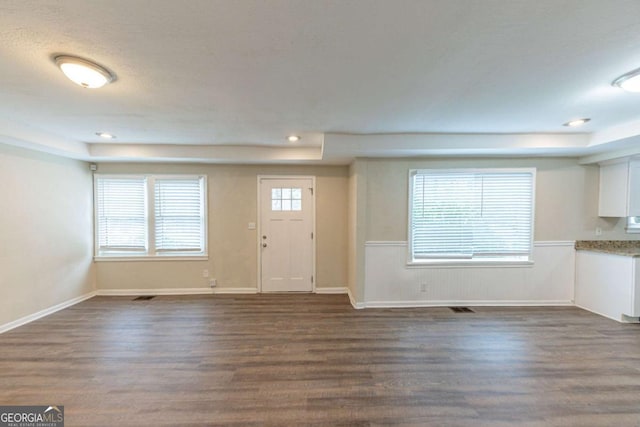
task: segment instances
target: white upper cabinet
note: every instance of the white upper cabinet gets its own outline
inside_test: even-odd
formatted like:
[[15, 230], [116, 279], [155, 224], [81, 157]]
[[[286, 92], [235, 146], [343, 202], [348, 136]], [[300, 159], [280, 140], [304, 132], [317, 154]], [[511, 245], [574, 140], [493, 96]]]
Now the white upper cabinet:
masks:
[[600, 165], [599, 211], [599, 216], [604, 217], [619, 217], [640, 216], [640, 161], [633, 161], [625, 160], [619, 162]]

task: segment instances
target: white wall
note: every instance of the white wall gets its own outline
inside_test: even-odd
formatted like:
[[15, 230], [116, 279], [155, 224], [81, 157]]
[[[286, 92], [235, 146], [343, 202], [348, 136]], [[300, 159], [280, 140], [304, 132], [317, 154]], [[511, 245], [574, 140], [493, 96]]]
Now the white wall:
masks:
[[[573, 300], [575, 254], [571, 242], [575, 240], [600, 239], [639, 239], [640, 235], [629, 235], [624, 232], [625, 219], [599, 218], [597, 214], [599, 173], [598, 167], [579, 165], [577, 159], [551, 158], [518, 158], [432, 159], [356, 159], [351, 168], [351, 193], [357, 196], [358, 227], [364, 227], [364, 242], [354, 238], [354, 247], [350, 252], [354, 271], [365, 270], [363, 293], [351, 291], [360, 306], [470, 304], [568, 304]], [[529, 267], [437, 268], [407, 267], [408, 174], [410, 169], [449, 168], [496, 168], [533, 167], [537, 168], [534, 266]], [[596, 237], [595, 228], [602, 228], [602, 235]], [[423, 293], [419, 288], [422, 284], [428, 285]]]
[[366, 217], [366, 169], [366, 162], [357, 161], [350, 165], [349, 171], [348, 194], [349, 194], [348, 211], [348, 287], [352, 303], [363, 300], [365, 288], [364, 252], [357, 249], [363, 247], [365, 243]]
[[533, 265], [505, 267], [431, 267], [414, 266], [407, 267], [407, 242], [367, 242], [365, 250], [365, 288], [364, 307], [387, 306], [449, 306], [472, 305], [571, 305], [573, 298], [575, 263], [575, 253], [572, 242], [537, 242], [534, 246]]
[[[350, 167], [310, 166], [239, 166], [225, 165], [101, 164], [100, 173], [203, 173], [209, 175], [209, 261], [117, 262], [92, 263], [92, 178], [86, 163], [0, 145], [0, 200], [12, 203], [11, 209], [0, 209], [0, 326], [91, 292], [96, 286], [101, 289], [207, 288], [201, 273], [206, 267], [224, 288], [255, 287], [257, 272], [256, 231], [247, 229], [247, 222], [256, 222], [256, 178], [258, 174], [317, 175], [317, 283], [319, 288], [348, 286], [356, 302], [366, 305], [425, 305], [457, 303], [566, 303], [573, 299], [573, 275], [574, 253], [568, 242], [578, 239], [594, 239], [596, 226], [603, 229], [600, 239], [640, 239], [640, 235], [624, 234], [624, 220], [598, 218], [597, 213], [598, 167], [580, 165], [572, 159], [357, 159]], [[537, 167], [536, 221], [534, 266], [522, 268], [410, 268], [406, 266], [408, 170], [421, 168], [515, 167]]]
[[95, 278], [92, 262], [92, 177], [87, 163], [71, 160], [0, 144], [0, 198], [2, 205], [0, 212], [0, 327], [51, 307], [93, 292]]
[[[494, 168], [533, 167], [537, 169], [535, 239], [539, 241], [604, 239], [640, 239], [639, 235], [629, 235], [624, 232], [625, 221], [618, 218], [598, 218], [599, 167], [594, 165], [587, 166], [578, 164], [577, 159], [551, 158], [516, 159], [500, 158], [480, 158], [476, 159], [434, 159], [412, 160], [370, 159], [361, 161], [366, 162], [367, 216], [366, 241], [398, 241], [407, 240], [408, 198], [408, 173], [409, 169], [448, 168]], [[595, 236], [595, 227], [601, 227], [602, 236]]]
[[346, 166], [286, 166], [248, 165], [104, 163], [98, 165], [98, 173], [171, 173], [206, 174], [208, 178], [208, 241], [209, 259], [205, 261], [150, 261], [96, 262], [98, 288], [102, 290], [167, 289], [179, 291], [196, 289], [209, 290], [208, 279], [202, 277], [202, 271], [207, 268], [211, 278], [216, 278], [218, 283], [216, 290], [255, 290], [257, 282], [257, 230], [248, 229], [248, 223], [257, 221], [257, 175], [316, 175], [316, 288], [344, 288], [347, 284], [348, 253], [347, 246], [348, 170]]

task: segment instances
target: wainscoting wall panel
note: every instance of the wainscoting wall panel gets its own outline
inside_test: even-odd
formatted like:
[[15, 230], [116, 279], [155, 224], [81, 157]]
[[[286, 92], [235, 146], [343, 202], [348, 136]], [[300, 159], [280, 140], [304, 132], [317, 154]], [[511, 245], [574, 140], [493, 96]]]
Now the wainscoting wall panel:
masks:
[[572, 305], [574, 297], [575, 269], [575, 253], [573, 241], [561, 241], [545, 242], [541, 241], [534, 244], [533, 265], [503, 266], [407, 266], [407, 242], [367, 242], [365, 249], [365, 307], [440, 306], [465, 305]]

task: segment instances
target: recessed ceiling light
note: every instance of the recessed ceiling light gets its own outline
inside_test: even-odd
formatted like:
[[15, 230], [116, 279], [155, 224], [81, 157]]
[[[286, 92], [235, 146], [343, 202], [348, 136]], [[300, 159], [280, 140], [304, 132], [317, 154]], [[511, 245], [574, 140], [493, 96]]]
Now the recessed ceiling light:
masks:
[[297, 142], [301, 140], [301, 137], [296, 135], [291, 135], [287, 137], [287, 140], [290, 142]]
[[64, 55], [54, 57], [55, 62], [61, 70], [70, 80], [79, 85], [86, 88], [99, 88], [115, 80], [115, 75], [105, 68], [88, 60], [82, 58]]
[[581, 118], [579, 119], [573, 120], [563, 124], [563, 126], [573, 127], [577, 127], [583, 125], [591, 120], [590, 118]]
[[620, 88], [626, 91], [631, 92], [640, 92], [640, 69], [637, 69], [619, 77], [612, 82], [612, 85]]
[[96, 136], [97, 135], [103, 138], [108, 139], [115, 139], [116, 137], [116, 136], [106, 132], [96, 132]]

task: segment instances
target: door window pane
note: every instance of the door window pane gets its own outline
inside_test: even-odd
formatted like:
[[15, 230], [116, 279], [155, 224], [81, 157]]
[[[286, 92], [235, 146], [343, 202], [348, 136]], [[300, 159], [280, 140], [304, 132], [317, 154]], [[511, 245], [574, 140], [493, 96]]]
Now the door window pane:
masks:
[[302, 206], [301, 200], [302, 198], [302, 189], [298, 187], [292, 188], [272, 188], [271, 194], [272, 202], [272, 211], [302, 211]]

